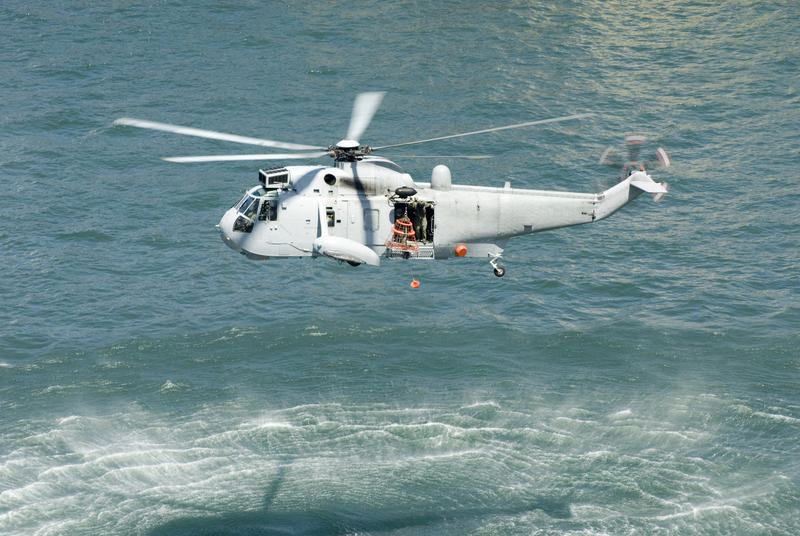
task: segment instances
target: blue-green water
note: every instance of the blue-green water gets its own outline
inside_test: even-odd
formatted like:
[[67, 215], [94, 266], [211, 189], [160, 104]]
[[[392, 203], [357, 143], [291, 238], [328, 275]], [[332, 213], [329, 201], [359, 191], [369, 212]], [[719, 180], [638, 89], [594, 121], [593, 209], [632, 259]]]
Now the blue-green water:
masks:
[[[790, 535], [800, 532], [800, 93], [800, 6], [795, 2], [670, 2], [442, 3], [116, 2], [11, 2], [0, 6], [0, 531], [7, 535], [346, 534]], [[494, 278], [487, 262], [467, 260], [354, 268], [323, 259], [250, 262], [224, 247], [213, 225], [256, 179], [257, 162], [182, 166], [158, 160], [163, 156], [251, 151], [246, 146], [110, 126], [115, 117], [130, 116], [302, 143], [327, 144], [343, 137], [356, 92], [387, 89], [387, 98], [362, 140], [380, 145], [574, 113], [595, 112], [588, 120], [440, 142], [416, 154], [493, 154], [493, 160], [446, 160], [457, 183], [595, 192], [616, 175], [595, 163], [602, 149], [636, 130], [669, 149], [677, 165], [653, 174], [673, 187], [662, 204], [644, 197], [604, 222], [511, 240], [506, 253], [507, 277]], [[398, 158], [397, 162], [425, 182], [435, 161]], [[408, 288], [412, 275], [423, 282], [418, 292]]]

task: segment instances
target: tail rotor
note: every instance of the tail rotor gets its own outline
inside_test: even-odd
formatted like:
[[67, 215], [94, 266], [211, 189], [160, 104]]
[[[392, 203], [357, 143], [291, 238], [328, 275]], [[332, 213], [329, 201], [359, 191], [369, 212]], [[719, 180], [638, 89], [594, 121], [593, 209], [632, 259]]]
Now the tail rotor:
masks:
[[625, 136], [626, 159], [624, 158], [614, 146], [608, 146], [602, 153], [599, 160], [599, 164], [623, 170], [623, 176], [625, 177], [636, 171], [659, 167], [669, 167], [673, 163], [667, 150], [663, 147], [658, 147], [648, 158], [641, 160], [640, 155], [647, 139], [645, 135], [641, 133], [630, 133]]

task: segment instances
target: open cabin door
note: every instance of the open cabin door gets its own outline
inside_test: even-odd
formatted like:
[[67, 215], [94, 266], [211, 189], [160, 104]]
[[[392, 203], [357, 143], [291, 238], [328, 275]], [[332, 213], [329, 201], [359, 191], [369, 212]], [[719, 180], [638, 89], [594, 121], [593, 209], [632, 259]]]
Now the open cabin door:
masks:
[[430, 202], [411, 199], [395, 199], [392, 235], [386, 242], [387, 248], [386, 255], [391, 258], [417, 258], [434, 259], [433, 241], [434, 237], [434, 203]]

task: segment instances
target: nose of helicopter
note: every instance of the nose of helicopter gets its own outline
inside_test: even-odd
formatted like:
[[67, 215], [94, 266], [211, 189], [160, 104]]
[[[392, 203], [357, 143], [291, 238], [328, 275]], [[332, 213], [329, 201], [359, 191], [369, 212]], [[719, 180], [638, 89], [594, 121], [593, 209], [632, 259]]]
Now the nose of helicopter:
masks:
[[226, 245], [235, 251], [240, 252], [241, 248], [233, 237], [234, 237], [233, 228], [234, 222], [237, 216], [237, 213], [235, 209], [229, 209], [223, 216], [217, 226], [223, 241]]

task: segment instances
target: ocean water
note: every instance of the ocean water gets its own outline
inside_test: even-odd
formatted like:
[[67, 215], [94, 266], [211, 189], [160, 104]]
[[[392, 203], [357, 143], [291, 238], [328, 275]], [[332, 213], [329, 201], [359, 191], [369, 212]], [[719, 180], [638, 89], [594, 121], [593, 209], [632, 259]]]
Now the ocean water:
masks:
[[[800, 533], [800, 5], [796, 1], [666, 2], [327, 2], [6, 2], [0, 8], [0, 533], [7, 535], [381, 534], [568, 535], [790, 535]], [[423, 182], [436, 162], [450, 165], [455, 183], [595, 192], [615, 179], [616, 172], [596, 164], [603, 147], [622, 144], [626, 132], [645, 132], [651, 149], [666, 146], [676, 165], [652, 172], [672, 188], [659, 205], [645, 195], [606, 221], [511, 240], [505, 254], [506, 277], [494, 278], [487, 262], [470, 259], [351, 268], [325, 259], [251, 262], [224, 247], [213, 225], [255, 180], [259, 162], [176, 165], [158, 160], [163, 156], [249, 152], [246, 146], [119, 127], [112, 120], [128, 116], [300, 143], [329, 144], [344, 136], [355, 94], [371, 89], [389, 92], [362, 140], [379, 145], [589, 111], [591, 119], [451, 140], [397, 152], [393, 159]], [[492, 154], [490, 160], [421, 160], [411, 154]]]

